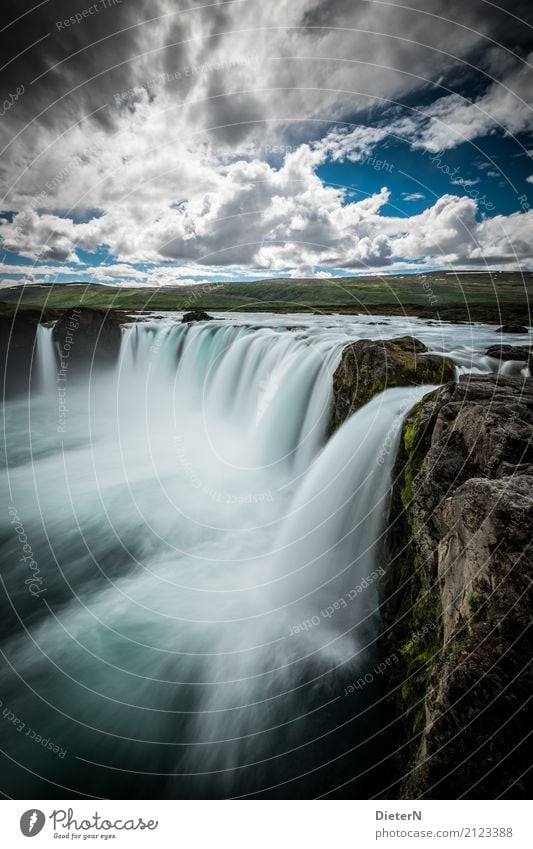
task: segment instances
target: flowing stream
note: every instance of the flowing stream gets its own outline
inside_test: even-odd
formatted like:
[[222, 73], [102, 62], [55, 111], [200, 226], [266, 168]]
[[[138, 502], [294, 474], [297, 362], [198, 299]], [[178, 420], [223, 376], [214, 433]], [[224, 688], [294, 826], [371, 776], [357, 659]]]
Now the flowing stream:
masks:
[[187, 326], [168, 316], [125, 327], [117, 368], [83, 377], [58, 373], [51, 328], [39, 327], [36, 365], [40, 382], [30, 399], [11, 400], [4, 408], [5, 495], [2, 511], [2, 588], [7, 615], [1, 624], [0, 694], [4, 752], [14, 797], [190, 797], [372, 795], [388, 783], [387, 762], [393, 746], [380, 678], [355, 695], [345, 696], [345, 687], [375, 667], [378, 614], [377, 581], [396, 445], [405, 414], [431, 387], [386, 390], [353, 416], [326, 442], [333, 371], [348, 340], [414, 334], [435, 351], [453, 355], [459, 370], [493, 371], [500, 365], [480, 352], [496, 338], [493, 328], [441, 326], [412, 319], [384, 319], [379, 330], [370, 319], [249, 316]]

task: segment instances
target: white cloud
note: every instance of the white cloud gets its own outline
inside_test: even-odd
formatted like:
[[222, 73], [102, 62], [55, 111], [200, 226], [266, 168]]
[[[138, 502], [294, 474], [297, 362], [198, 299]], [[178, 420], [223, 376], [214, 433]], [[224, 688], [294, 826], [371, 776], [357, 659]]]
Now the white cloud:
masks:
[[63, 274], [75, 274], [79, 273], [79, 266], [70, 266], [66, 265], [56, 266], [41, 264], [33, 266], [25, 264], [20, 264], [0, 262], [0, 273], [5, 274], [17, 274], [24, 273], [27, 277], [36, 278], [40, 277], [47, 278], [52, 278], [57, 277], [58, 273]]
[[[161, 262], [173, 259], [207, 266], [236, 265], [274, 270], [303, 262], [313, 265], [329, 258], [371, 262], [386, 258], [387, 249], [379, 233], [368, 233], [368, 223], [390, 197], [386, 189], [360, 202], [345, 204], [345, 191], [323, 184], [315, 169], [324, 159], [324, 152], [302, 144], [296, 151], [288, 154], [279, 169], [265, 162], [241, 160], [219, 169], [214, 175], [210, 191], [197, 192], [178, 206], [146, 201], [141, 208], [130, 202], [118, 203], [102, 215], [80, 224], [49, 214], [40, 217], [33, 210], [0, 228], [6, 246], [34, 259], [40, 256], [66, 260], [73, 255], [77, 245], [90, 252], [104, 245], [120, 263]], [[98, 274], [113, 274], [108, 266]]]
[[72, 220], [49, 214], [40, 215], [32, 209], [26, 209], [14, 218], [12, 223], [0, 222], [0, 235], [3, 239], [4, 247], [11, 251], [20, 252], [25, 256], [36, 261], [67, 261], [76, 263], [79, 261], [75, 250], [76, 234], [76, 226]]
[[386, 127], [375, 127], [362, 125], [352, 129], [345, 127], [332, 130], [323, 138], [312, 145], [313, 148], [332, 161], [347, 161], [358, 162], [363, 161], [371, 155], [377, 144], [389, 137], [391, 131]]
[[533, 112], [530, 95], [532, 80], [531, 64], [533, 60], [533, 53], [530, 53], [525, 60], [512, 68], [501, 81], [494, 82], [487, 89], [484, 94], [471, 102], [456, 94], [441, 97], [423, 111], [423, 115], [417, 120], [417, 135], [412, 146], [435, 152], [451, 149], [466, 141], [470, 141], [496, 131], [514, 135], [533, 130]]
[[479, 179], [458, 178], [451, 180], [451, 185], [457, 185], [463, 187], [471, 187], [480, 183]]
[[44, 264], [40, 264], [32, 265], [0, 262], [0, 274], [8, 275], [0, 279], [0, 288], [8, 288], [13, 286], [30, 284], [43, 284], [57, 282], [59, 275], [71, 275], [75, 279], [79, 274], [80, 269], [79, 265], [73, 266], [64, 265], [58, 266], [48, 266]]
[[[97, 282], [127, 282], [145, 285], [165, 285], [236, 278], [245, 270], [256, 276], [315, 276], [325, 269], [336, 268], [349, 270], [398, 268], [403, 262], [424, 262], [439, 266], [491, 262], [518, 268], [533, 261], [533, 249], [529, 235], [533, 221], [533, 212], [480, 220], [478, 204], [470, 197], [447, 194], [417, 216], [402, 217], [383, 214], [391, 194], [386, 187], [361, 201], [346, 203], [343, 191], [325, 185], [316, 174], [317, 152], [305, 145], [287, 157], [279, 170], [261, 162], [240, 162], [227, 167], [216, 192], [207, 192], [177, 208], [152, 208], [153, 218], [143, 219], [126, 206], [86, 223], [65, 222], [47, 214], [42, 225], [32, 220], [27, 234], [14, 223], [2, 226], [0, 232], [7, 231], [7, 242], [30, 255], [35, 248], [34, 236], [45, 228], [58, 253], [57, 239], [65, 256], [71, 256], [79, 243], [89, 251], [106, 242], [117, 261], [98, 266], [79, 268], [80, 274]], [[16, 244], [15, 233], [27, 240]], [[148, 262], [140, 271], [135, 263]], [[76, 268], [70, 264], [68, 273], [75, 274]], [[46, 269], [57, 275], [57, 267]]]

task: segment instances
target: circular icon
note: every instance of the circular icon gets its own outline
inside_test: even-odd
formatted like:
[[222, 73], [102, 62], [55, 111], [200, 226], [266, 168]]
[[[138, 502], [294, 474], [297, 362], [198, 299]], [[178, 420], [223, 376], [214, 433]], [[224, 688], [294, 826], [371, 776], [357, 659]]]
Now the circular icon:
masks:
[[20, 828], [23, 835], [27, 837], [33, 837], [40, 833], [45, 824], [46, 818], [44, 813], [37, 809], [30, 809], [22, 814], [20, 821]]

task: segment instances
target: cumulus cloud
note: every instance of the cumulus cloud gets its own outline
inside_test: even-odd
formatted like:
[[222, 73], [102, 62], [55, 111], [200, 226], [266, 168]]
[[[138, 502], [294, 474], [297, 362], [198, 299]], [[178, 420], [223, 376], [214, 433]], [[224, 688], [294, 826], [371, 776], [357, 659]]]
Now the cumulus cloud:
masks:
[[78, 257], [76, 253], [76, 226], [72, 220], [49, 214], [39, 214], [30, 208], [16, 216], [12, 223], [5, 223], [0, 228], [0, 233], [5, 247], [9, 250], [20, 253], [28, 258], [41, 261], [78, 262]]
[[[529, 235], [533, 220], [533, 213], [520, 213], [481, 220], [476, 200], [447, 193], [419, 215], [404, 217], [385, 215], [383, 209], [391, 197], [387, 188], [361, 201], [346, 203], [343, 191], [324, 185], [314, 170], [314, 152], [307, 146], [288, 156], [280, 170], [263, 163], [235, 163], [228, 170], [217, 192], [208, 193], [179, 208], [160, 209], [153, 218], [135, 217], [129, 207], [80, 224], [48, 215], [40, 222], [28, 217], [26, 230], [17, 226], [17, 219], [0, 229], [11, 248], [32, 258], [74, 256], [79, 245], [90, 251], [103, 244], [117, 262], [82, 270], [96, 282], [130, 281], [155, 285], [178, 284], [184, 280], [232, 279], [241, 270], [255, 270], [264, 277], [288, 271], [294, 276], [309, 276], [326, 267], [349, 270], [394, 268], [398, 262], [424, 260], [441, 266], [485, 262], [519, 263], [531, 260], [532, 249]], [[133, 264], [141, 262], [154, 266], [141, 271]], [[48, 242], [42, 250], [41, 239], [48, 233]]]

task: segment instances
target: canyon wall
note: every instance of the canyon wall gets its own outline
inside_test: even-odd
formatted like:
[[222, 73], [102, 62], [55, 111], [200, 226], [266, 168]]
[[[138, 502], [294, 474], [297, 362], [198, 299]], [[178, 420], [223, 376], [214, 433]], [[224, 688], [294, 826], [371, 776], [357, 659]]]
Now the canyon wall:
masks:
[[533, 558], [531, 546], [531, 521], [533, 514], [533, 385], [530, 379], [465, 375], [456, 383], [448, 384], [419, 403], [405, 423], [395, 470], [388, 537], [387, 570], [381, 589], [382, 632], [379, 649], [384, 658], [393, 654], [397, 661], [389, 666], [388, 687], [401, 730], [398, 752], [399, 794], [406, 798], [487, 798], [528, 796], [525, 773], [529, 766], [527, 736], [531, 728], [530, 700], [533, 689], [531, 611], [533, 607]]

